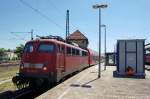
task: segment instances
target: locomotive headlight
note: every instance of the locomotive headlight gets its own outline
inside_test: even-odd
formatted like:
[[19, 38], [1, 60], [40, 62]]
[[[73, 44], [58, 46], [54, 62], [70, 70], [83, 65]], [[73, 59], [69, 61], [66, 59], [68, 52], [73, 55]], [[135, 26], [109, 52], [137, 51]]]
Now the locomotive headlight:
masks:
[[21, 69], [23, 69], [23, 66], [20, 66]]
[[22, 62], [20, 65], [20, 69], [23, 69], [24, 68], [24, 64]]
[[47, 70], [47, 66], [49, 63], [47, 60], [44, 64], [43, 69], [45, 72]]
[[43, 67], [43, 71], [44, 69], [46, 72], [47, 68], [48, 67]]

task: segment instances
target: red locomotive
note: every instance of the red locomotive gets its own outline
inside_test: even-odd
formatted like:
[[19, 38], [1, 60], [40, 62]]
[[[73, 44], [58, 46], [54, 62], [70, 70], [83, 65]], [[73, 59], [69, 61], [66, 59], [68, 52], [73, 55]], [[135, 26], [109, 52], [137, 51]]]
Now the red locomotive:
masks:
[[38, 39], [36, 40], [32, 40], [26, 43], [24, 49], [22, 57], [19, 71], [18, 75], [13, 78], [13, 82], [18, 86], [27, 84], [30, 86], [38, 86], [42, 84], [51, 85], [49, 84], [54, 84], [62, 79], [68, 75], [81, 70], [92, 65], [94, 65], [98, 63], [98, 57], [97, 53], [93, 51], [88, 49], [84, 49], [80, 47], [65, 42], [57, 39]]

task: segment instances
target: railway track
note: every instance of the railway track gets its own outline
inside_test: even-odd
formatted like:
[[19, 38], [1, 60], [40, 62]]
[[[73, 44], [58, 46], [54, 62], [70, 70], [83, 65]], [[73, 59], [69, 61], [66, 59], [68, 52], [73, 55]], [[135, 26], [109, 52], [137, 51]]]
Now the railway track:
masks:
[[34, 89], [28, 88], [24, 88], [24, 89], [13, 91], [7, 91], [0, 94], [0, 99], [34, 99], [37, 95], [38, 97], [39, 92], [35, 91]]
[[[81, 71], [75, 72], [67, 76], [59, 82], [57, 84], [53, 85], [47, 89], [43, 89], [37, 88], [39, 89], [33, 89], [29, 88], [29, 87], [14, 91], [8, 91], [1, 93], [0, 94], [0, 99], [33, 99], [38, 96], [47, 91], [48, 90], [49, 90], [54, 87], [58, 85], [64, 81], [70, 78], [71, 77], [72, 77], [78, 73], [82, 71], [81, 69]], [[85, 69], [87, 68], [82, 69], [84, 70]]]
[[14, 92], [12, 97], [10, 98], [13, 99], [25, 99], [26, 96], [29, 96], [29, 94], [33, 93], [33, 89], [27, 88], [23, 89], [22, 89]]
[[37, 89], [33, 89], [29, 87], [25, 88], [19, 90], [13, 91], [8, 91], [1, 93], [0, 94], [0, 99], [33, 99], [38, 96], [50, 89], [52, 88], [52, 87], [48, 89], [39, 89], [41, 88]]

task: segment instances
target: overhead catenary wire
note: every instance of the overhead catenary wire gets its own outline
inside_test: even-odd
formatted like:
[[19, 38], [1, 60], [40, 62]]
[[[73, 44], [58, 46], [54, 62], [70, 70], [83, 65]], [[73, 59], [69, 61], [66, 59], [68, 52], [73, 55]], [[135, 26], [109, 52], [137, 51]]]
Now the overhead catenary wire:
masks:
[[50, 7], [54, 6], [52, 7], [57, 11], [59, 15], [64, 16], [65, 16], [65, 13], [64, 13], [59, 9], [57, 7], [51, 0], [48, 0], [49, 2], [52, 6]]
[[35, 12], [39, 14], [40, 16], [44, 18], [51, 23], [56, 25], [59, 29], [65, 30], [65, 28], [64, 28], [60, 25], [58, 24], [46, 15], [36, 8], [35, 8], [31, 5], [23, 0], [19, 0], [22, 4], [28, 7], [34, 11]]
[[27, 40], [15, 34], [15, 32], [12, 32], [10, 33], [16, 37], [16, 39], [20, 40], [27, 41]]
[[[50, 7], [53, 7], [55, 10], [56, 11], [60, 14], [58, 15], [65, 16], [65, 13], [62, 13], [64, 12], [59, 9], [58, 8], [51, 0], [48, 0], [52, 6]], [[72, 28], [78, 29], [78, 27], [72, 24], [70, 24]]]

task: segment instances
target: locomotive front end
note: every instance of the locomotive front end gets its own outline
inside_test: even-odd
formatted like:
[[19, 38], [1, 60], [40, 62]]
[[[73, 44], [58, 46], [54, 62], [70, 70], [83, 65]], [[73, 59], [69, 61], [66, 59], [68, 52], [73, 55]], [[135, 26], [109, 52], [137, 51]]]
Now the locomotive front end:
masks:
[[27, 85], [30, 86], [40, 86], [48, 82], [49, 83], [55, 82], [54, 81], [54, 74], [55, 60], [56, 55], [55, 54], [55, 44], [51, 42], [45, 41], [33, 41], [26, 43], [21, 60], [19, 72], [17, 76], [13, 78], [13, 81], [17, 86], [22, 88], [22, 84], [23, 86], [23, 87]]

